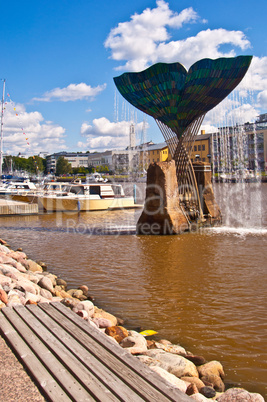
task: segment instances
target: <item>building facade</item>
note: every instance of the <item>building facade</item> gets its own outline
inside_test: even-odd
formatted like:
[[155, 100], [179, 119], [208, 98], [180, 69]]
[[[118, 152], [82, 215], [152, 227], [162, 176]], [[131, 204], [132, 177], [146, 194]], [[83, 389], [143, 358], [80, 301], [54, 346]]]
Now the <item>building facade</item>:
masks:
[[50, 173], [55, 173], [56, 171], [56, 164], [59, 157], [64, 157], [70, 163], [72, 168], [83, 167], [88, 167], [88, 154], [86, 153], [75, 153], [59, 152], [46, 156], [47, 166], [47, 172]]
[[198, 161], [211, 162], [215, 172], [227, 172], [246, 169], [250, 170], [267, 171], [267, 114], [261, 114], [254, 123], [246, 123], [242, 125], [229, 126], [218, 128], [218, 131], [208, 134], [204, 132], [196, 137], [191, 158], [192, 162]]

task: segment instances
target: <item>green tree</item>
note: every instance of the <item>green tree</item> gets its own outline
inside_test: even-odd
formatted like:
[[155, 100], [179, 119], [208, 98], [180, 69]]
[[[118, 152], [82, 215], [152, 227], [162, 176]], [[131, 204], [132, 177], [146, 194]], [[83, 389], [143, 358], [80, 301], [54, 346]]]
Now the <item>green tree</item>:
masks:
[[29, 157], [28, 160], [28, 166], [27, 170], [32, 173], [36, 173], [38, 172], [40, 173], [44, 171], [45, 170], [46, 160], [38, 156], [33, 156], [35, 157]]
[[58, 175], [68, 174], [72, 172], [72, 168], [70, 163], [62, 156], [60, 156], [57, 161], [56, 166], [56, 175], [60, 176]]

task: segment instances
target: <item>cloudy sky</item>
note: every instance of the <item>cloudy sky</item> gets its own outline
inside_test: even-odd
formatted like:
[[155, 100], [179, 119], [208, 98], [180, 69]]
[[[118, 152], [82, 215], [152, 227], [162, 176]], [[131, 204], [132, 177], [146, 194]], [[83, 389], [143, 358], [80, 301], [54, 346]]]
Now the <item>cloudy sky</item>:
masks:
[[21, 152], [30, 155], [44, 152], [102, 150], [127, 147], [128, 143], [129, 123], [136, 123], [137, 142], [143, 139], [160, 142], [164, 139], [152, 118], [146, 117], [126, 103], [115, 88], [113, 77], [128, 71], [140, 71], [157, 62], [181, 62], [187, 69], [196, 61], [203, 58], [233, 57], [240, 55], [253, 55], [253, 60], [247, 75], [231, 96], [205, 117], [203, 128], [207, 132], [217, 126], [254, 120], [261, 113], [267, 113], [267, 33], [266, 22], [267, 0], [259, 0], [255, 3], [248, 0], [228, 0], [212, 2], [208, 0], [176, 1], [164, 1], [136, 0], [132, 2], [113, 0], [98, 2], [90, 0], [48, 0], [44, 2], [29, 0], [23, 2], [15, 0], [11, 2], [6, 1], [1, 4], [0, 28], [1, 58], [0, 74], [2, 91], [5, 78], [5, 107], [3, 115], [4, 152], [15, 155]]

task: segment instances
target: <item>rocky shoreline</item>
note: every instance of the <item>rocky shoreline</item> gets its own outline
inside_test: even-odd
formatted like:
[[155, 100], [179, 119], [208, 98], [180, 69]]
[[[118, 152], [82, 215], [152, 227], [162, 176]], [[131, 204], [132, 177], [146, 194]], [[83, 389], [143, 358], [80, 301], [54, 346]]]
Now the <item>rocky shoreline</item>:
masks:
[[54, 301], [61, 302], [98, 330], [103, 332], [145, 364], [193, 399], [199, 401], [207, 401], [212, 399], [221, 402], [239, 401], [264, 402], [264, 398], [259, 393], [251, 393], [241, 388], [230, 388], [225, 390], [223, 365], [217, 361], [206, 362], [204, 357], [195, 355], [185, 350], [182, 346], [173, 344], [167, 340], [163, 339], [159, 341], [149, 340], [143, 335], [136, 331], [126, 329], [123, 325], [123, 320], [95, 306], [86, 285], [82, 285], [77, 289], [68, 289], [66, 281], [48, 272], [45, 263], [31, 260], [21, 249], [13, 250], [4, 240], [0, 239], [0, 309], [6, 306], [46, 303]]

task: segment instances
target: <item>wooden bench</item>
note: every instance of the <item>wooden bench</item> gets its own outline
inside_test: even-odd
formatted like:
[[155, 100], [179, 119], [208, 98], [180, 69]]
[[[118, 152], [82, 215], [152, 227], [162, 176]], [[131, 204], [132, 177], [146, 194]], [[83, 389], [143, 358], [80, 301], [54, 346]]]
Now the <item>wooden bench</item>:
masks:
[[150, 401], [164, 402], [168, 401], [185, 402], [191, 399], [151, 370], [136, 358], [95, 328], [75, 314], [61, 303], [42, 303], [38, 305], [18, 306], [13, 308], [5, 307], [0, 311], [0, 331], [3, 336], [38, 386], [43, 395], [50, 401], [62, 402], [73, 401], [125, 401], [129, 402]]

